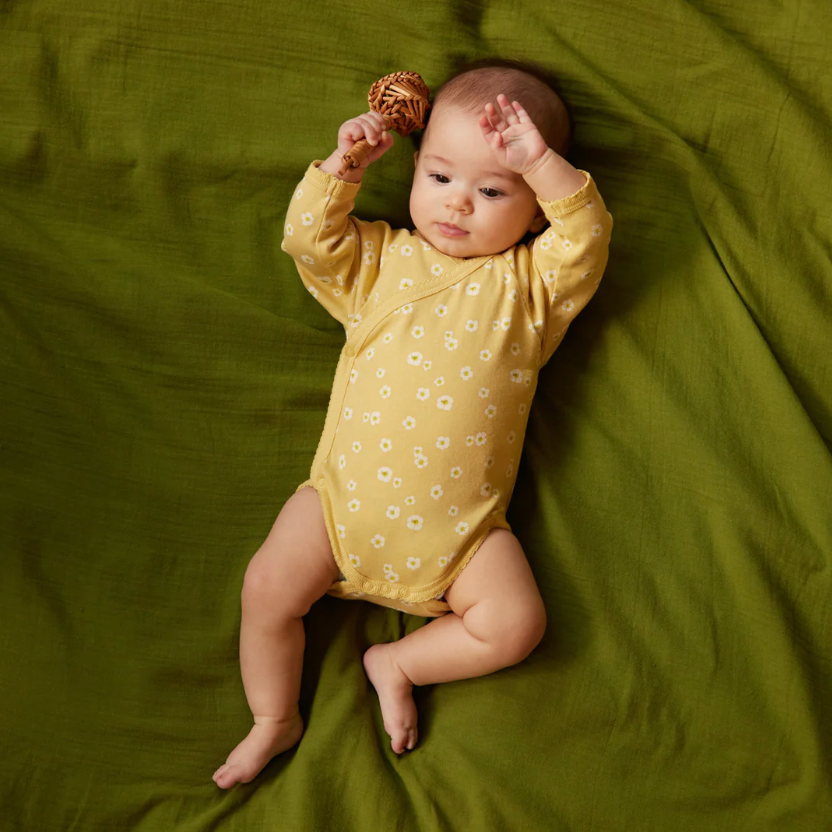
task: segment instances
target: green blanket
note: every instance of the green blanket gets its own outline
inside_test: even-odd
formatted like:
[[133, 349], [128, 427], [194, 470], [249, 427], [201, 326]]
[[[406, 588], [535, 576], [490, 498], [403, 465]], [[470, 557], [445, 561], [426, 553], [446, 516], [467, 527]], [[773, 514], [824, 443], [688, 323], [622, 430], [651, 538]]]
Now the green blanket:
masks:
[[[832, 117], [832, 7], [824, 0], [789, 3], [700, 0], [583, 0], [554, 4], [499, 0], [444, 0], [396, 5], [203, 0], [0, 0], [0, 829], [14, 830], [461, 832], [491, 830], [759, 832], [832, 829], [832, 266], [830, 124]], [[416, 70], [434, 87], [462, 60], [494, 55], [535, 59], [557, 74], [576, 123], [572, 162], [592, 173], [615, 220], [609, 266], [599, 291], [540, 377], [509, 521], [524, 546], [546, 601], [550, 624], [544, 643], [522, 664], [485, 678], [420, 689], [421, 743], [401, 759], [392, 753], [359, 658], [368, 645], [398, 637], [424, 621], [367, 604], [324, 599], [310, 612], [302, 707], [308, 730], [297, 748], [272, 762], [254, 783], [221, 792], [210, 776], [251, 722], [238, 672], [239, 591], [246, 565], [294, 487], [306, 477], [319, 438], [343, 331], [308, 295], [279, 244], [286, 203], [308, 162], [331, 152], [339, 123], [362, 109], [370, 83], [392, 70]], [[366, 177], [356, 213], [406, 224], [413, 145], [400, 140]]]

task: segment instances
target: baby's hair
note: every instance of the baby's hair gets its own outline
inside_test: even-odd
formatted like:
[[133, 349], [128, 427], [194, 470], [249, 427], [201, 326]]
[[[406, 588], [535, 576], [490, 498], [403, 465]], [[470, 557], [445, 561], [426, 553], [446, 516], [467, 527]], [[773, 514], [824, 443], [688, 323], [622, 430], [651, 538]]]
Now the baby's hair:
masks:
[[498, 93], [504, 93], [510, 102], [516, 100], [521, 103], [537, 126], [548, 145], [564, 157], [568, 150], [571, 131], [571, 118], [563, 102], [555, 90], [555, 80], [544, 68], [530, 62], [506, 59], [485, 59], [464, 64], [436, 90], [432, 98], [432, 106], [427, 119], [439, 103], [444, 106], [455, 105], [471, 111], [481, 111], [487, 102], [495, 102]]

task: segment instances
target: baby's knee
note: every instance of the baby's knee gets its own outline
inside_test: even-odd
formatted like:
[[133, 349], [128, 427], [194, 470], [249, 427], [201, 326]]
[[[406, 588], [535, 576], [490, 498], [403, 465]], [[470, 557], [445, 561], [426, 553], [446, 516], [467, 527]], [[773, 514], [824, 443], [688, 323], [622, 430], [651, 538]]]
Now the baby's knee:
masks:
[[308, 605], [304, 608], [296, 594], [290, 591], [292, 583], [280, 568], [276, 558], [262, 555], [258, 553], [252, 559], [247, 568], [244, 578], [241, 599], [244, 610], [266, 617], [281, 618], [288, 616], [301, 617], [308, 612]]
[[518, 663], [528, 657], [541, 641], [545, 632], [547, 622], [545, 608], [541, 600], [534, 601], [505, 611], [495, 623], [492, 643], [505, 667]]

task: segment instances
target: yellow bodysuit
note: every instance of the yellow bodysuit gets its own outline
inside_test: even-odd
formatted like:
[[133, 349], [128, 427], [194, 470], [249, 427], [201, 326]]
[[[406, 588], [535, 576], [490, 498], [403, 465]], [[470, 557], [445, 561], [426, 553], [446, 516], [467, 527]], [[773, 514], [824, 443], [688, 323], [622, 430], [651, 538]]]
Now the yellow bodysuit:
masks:
[[510, 529], [505, 516], [517, 473], [525, 430], [539, 371], [558, 346], [570, 323], [594, 294], [606, 265], [612, 221], [590, 175], [580, 191], [560, 201], [540, 202], [550, 224], [529, 246], [517, 245], [500, 254], [464, 259], [441, 254], [417, 233], [350, 217], [358, 187], [320, 171], [314, 162], [291, 198], [282, 248], [293, 257], [307, 290], [345, 327], [347, 337], [338, 362], [324, 429], [306, 485], [318, 490], [333, 554], [344, 578], [331, 586], [330, 593], [343, 598], [358, 597], [418, 615], [437, 616], [449, 610], [442, 597], [492, 528]]

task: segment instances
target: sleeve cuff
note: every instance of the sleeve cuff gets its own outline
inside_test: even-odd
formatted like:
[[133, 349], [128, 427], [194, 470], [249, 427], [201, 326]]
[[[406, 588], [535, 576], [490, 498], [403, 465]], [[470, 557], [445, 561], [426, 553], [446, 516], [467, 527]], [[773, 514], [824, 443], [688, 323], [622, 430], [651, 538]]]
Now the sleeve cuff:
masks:
[[313, 185], [325, 193], [334, 196], [348, 198], [352, 198], [357, 194], [361, 187], [360, 183], [354, 183], [346, 182], [328, 173], [322, 171], [318, 168], [322, 164], [323, 160], [315, 160], [310, 164], [305, 173], [304, 180]]

